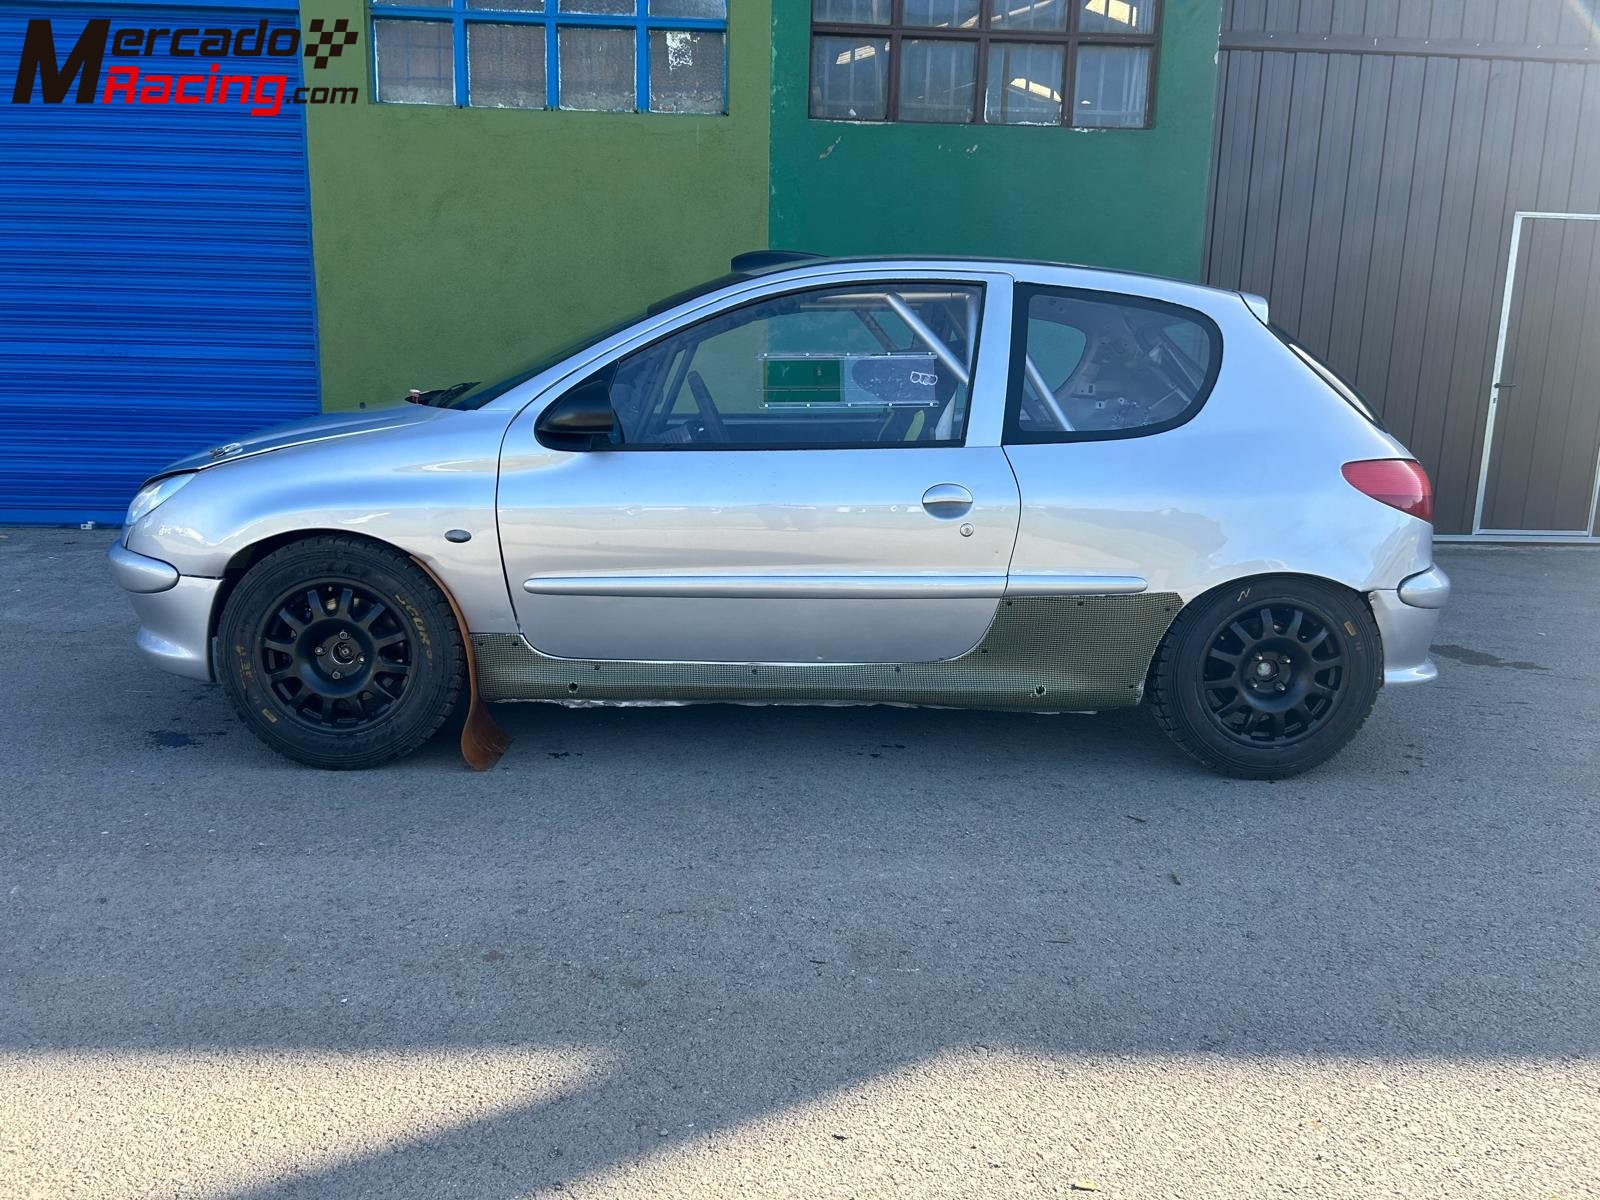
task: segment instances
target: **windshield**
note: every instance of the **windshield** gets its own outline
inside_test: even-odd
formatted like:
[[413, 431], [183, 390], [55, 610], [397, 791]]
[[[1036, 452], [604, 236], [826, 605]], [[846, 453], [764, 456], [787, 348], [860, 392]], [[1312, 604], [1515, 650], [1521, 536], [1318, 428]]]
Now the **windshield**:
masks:
[[437, 397], [432, 401], [437, 407], [461, 410], [475, 410], [558, 364], [563, 360], [624, 330], [633, 324], [728, 285], [748, 279], [748, 275], [728, 274], [662, 299], [647, 308], [559, 346], [507, 377], [491, 383], [468, 385], [460, 394]]

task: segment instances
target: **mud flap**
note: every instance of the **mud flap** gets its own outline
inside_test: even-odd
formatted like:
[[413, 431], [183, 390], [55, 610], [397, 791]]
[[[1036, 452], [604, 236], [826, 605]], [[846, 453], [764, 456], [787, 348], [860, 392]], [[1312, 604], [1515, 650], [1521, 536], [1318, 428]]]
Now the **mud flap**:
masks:
[[511, 744], [512, 738], [493, 720], [480, 694], [474, 645], [462, 613], [450, 590], [426, 564], [412, 556], [412, 561], [431, 578], [449, 604], [461, 635], [468, 680], [468, 711], [461, 731], [460, 748], [463, 759], [474, 771], [486, 771], [493, 767]]

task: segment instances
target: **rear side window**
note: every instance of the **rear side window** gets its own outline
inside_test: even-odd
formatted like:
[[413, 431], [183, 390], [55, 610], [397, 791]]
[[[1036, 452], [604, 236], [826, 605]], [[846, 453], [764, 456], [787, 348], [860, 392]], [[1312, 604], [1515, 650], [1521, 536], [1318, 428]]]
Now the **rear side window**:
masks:
[[1186, 422], [1206, 400], [1220, 367], [1221, 337], [1214, 324], [1199, 312], [1161, 302], [1100, 292], [1018, 286], [1016, 293], [1006, 440], [1012, 443], [1102, 440], [1155, 433]]

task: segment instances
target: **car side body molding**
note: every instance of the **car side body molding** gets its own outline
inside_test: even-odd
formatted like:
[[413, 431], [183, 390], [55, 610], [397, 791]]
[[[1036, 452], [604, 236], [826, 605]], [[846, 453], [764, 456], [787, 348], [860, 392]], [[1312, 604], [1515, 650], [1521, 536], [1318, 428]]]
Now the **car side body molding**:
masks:
[[1057, 573], [1034, 573], [1030, 574], [1013, 574], [1008, 577], [1005, 593], [1008, 597], [1030, 597], [1072, 595], [1127, 595], [1143, 593], [1148, 589], [1148, 583], [1144, 578], [1135, 576], [1086, 575]]
[[691, 575], [537, 576], [524, 580], [523, 591], [533, 595], [577, 595], [603, 597], [665, 597], [769, 599], [857, 598], [906, 599], [934, 596], [958, 598], [996, 598], [1002, 596], [1119, 595], [1145, 592], [1148, 583], [1139, 577], [1053, 574], [1010, 576], [998, 574], [924, 575], [866, 574], [814, 576]]
[[535, 595], [561, 595], [767, 599], [856, 598], [891, 599], [930, 597], [971, 598], [996, 598], [1005, 593], [1006, 576], [1002, 574], [905, 575], [893, 574], [851, 574], [818, 576], [726, 575], [551, 576], [530, 578], [523, 583], [524, 592]]

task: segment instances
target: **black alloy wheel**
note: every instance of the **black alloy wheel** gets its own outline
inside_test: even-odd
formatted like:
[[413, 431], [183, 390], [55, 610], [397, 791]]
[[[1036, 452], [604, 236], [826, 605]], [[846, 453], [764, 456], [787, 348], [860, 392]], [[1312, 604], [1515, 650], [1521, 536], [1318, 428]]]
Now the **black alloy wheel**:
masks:
[[272, 695], [287, 716], [312, 728], [357, 731], [380, 721], [402, 699], [414, 662], [412, 640], [397, 610], [358, 581], [340, 579], [289, 590], [270, 606], [258, 642], [258, 663]]
[[1286, 745], [1309, 736], [1331, 716], [1343, 697], [1345, 646], [1339, 625], [1307, 605], [1287, 604], [1247, 605], [1226, 621], [1209, 646], [1203, 686], [1213, 719], [1223, 732], [1247, 745]]
[[1332, 583], [1303, 577], [1265, 577], [1228, 585], [1190, 602], [1178, 615], [1157, 652], [1150, 673], [1148, 695], [1159, 726], [1184, 750], [1211, 769], [1243, 778], [1274, 779], [1295, 775], [1327, 760], [1349, 742], [1369, 714], [1382, 681], [1382, 647], [1379, 631], [1363, 596]]
[[416, 561], [397, 549], [359, 537], [318, 535], [278, 548], [252, 565], [229, 594], [217, 630], [216, 673], [243, 720], [265, 743], [296, 761], [333, 770], [368, 767], [406, 755], [426, 742], [449, 719], [467, 682], [465, 646], [449, 600]]

